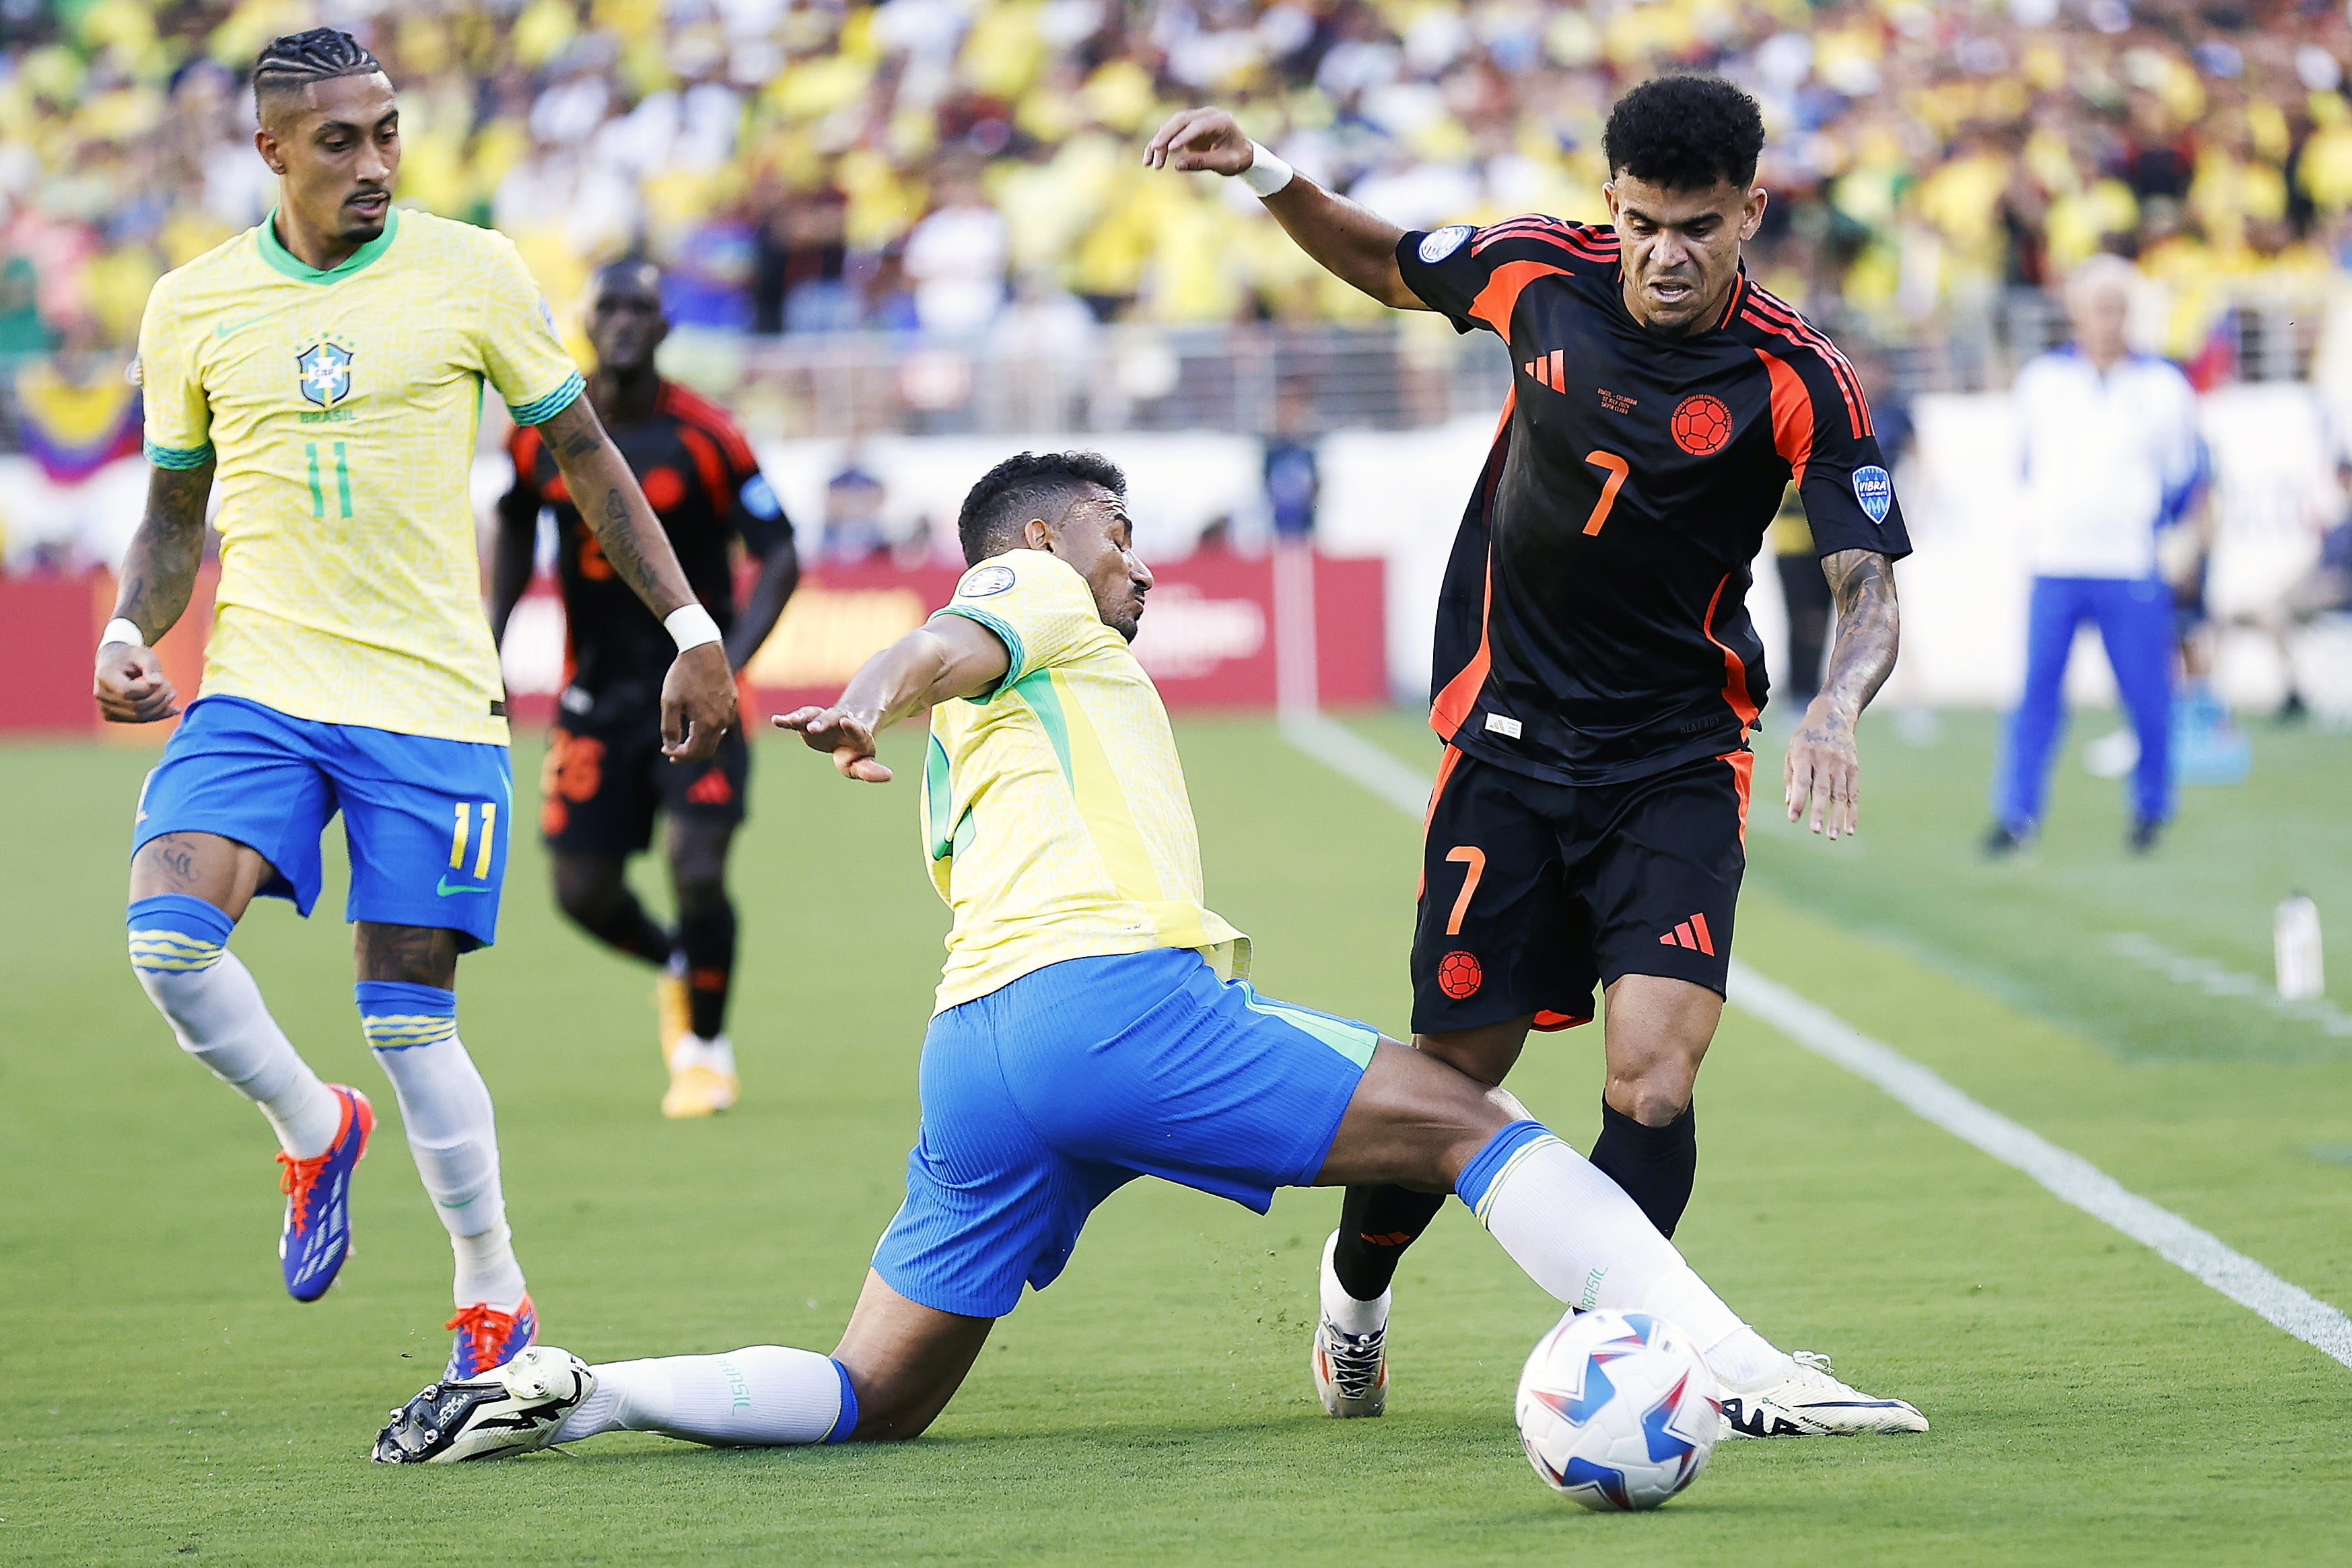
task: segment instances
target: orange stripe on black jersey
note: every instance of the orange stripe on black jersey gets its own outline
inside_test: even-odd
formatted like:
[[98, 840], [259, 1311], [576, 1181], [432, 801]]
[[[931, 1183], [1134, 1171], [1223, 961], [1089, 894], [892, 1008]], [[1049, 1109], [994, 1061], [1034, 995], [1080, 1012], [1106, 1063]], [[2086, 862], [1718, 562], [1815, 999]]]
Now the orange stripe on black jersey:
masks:
[[657, 403], [662, 411], [708, 435], [715, 443], [739, 477], [746, 477], [757, 468], [756, 461], [738, 423], [723, 408], [695, 392], [674, 382], [663, 382]]
[[1856, 437], [1874, 434], [1859, 382], [1850, 364], [1830, 340], [1790, 308], [1760, 288], [1753, 289], [1741, 319], [1818, 355], [1830, 369], [1846, 405], [1852, 432]]
[[1753, 726], [1760, 711], [1749, 694], [1744, 664], [1737, 653], [1716, 635], [1714, 625], [1716, 612], [1731, 577], [1727, 573], [1717, 586], [1702, 620], [1702, 630], [1709, 642], [1721, 651], [1727, 673], [1721, 695], [1745, 727]]
[[1529, 239], [1549, 244], [1582, 260], [1605, 264], [1618, 260], [1619, 246], [1615, 231], [1570, 224], [1548, 216], [1533, 215], [1501, 222], [1480, 231], [1472, 243], [1472, 255], [1477, 255], [1492, 245], [1507, 239]]
[[1720, 330], [1728, 326], [1748, 289], [1748, 280], [1743, 271], [1735, 275], [1732, 286], [1727, 294], [1724, 309], [1716, 324], [1717, 330]]
[[1486, 322], [1508, 340], [1512, 314], [1522, 291], [1539, 277], [1568, 275], [1569, 268], [1549, 263], [1533, 261], [1510, 261], [1496, 267], [1471, 307], [1468, 315]]
[[706, 431], [681, 418], [677, 430], [679, 439], [692, 455], [710, 505], [716, 514], [725, 517], [731, 508], [732, 494], [719, 445]]
[[1813, 415], [1811, 393], [1799, 374], [1781, 359], [1760, 348], [1755, 350], [1768, 372], [1775, 448], [1790, 466], [1792, 482], [1801, 486], [1811, 455], [1813, 428]]
[[1857, 434], [1873, 434], [1866, 396], [1852, 364], [1830, 339], [1792, 307], [1763, 289], [1756, 288], [1751, 301], [1753, 308], [1769, 319], [1778, 322], [1823, 358], [1836, 376], [1851, 407], [1859, 411], [1861, 423]]
[[509, 438], [509, 452], [519, 478], [535, 485], [538, 455], [541, 441], [538, 426], [518, 425]]

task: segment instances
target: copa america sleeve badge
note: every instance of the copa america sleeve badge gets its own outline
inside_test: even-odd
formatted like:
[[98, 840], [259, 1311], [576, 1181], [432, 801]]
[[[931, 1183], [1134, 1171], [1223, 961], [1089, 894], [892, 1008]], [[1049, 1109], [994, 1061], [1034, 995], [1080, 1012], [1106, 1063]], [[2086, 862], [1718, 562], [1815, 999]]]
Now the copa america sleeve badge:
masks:
[[1466, 225], [1454, 225], [1429, 233], [1423, 236], [1417, 249], [1418, 258], [1424, 264], [1434, 265], [1452, 254], [1473, 234], [1473, 228]]
[[1893, 497], [1891, 476], [1885, 467], [1871, 464], [1858, 468], [1853, 474], [1852, 486], [1858, 503], [1875, 526], [1883, 524], [1891, 507]]
[[1015, 582], [1015, 575], [1011, 568], [999, 564], [992, 564], [977, 568], [967, 574], [959, 586], [956, 598], [973, 599], [995, 595], [1012, 588]]

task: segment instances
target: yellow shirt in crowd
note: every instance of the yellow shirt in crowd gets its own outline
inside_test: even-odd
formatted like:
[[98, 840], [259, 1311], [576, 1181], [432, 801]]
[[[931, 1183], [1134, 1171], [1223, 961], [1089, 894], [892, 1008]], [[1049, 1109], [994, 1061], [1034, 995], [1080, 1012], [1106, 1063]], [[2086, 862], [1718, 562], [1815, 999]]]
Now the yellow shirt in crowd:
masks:
[[570, 406], [583, 386], [513, 245], [500, 234], [416, 212], [392, 211], [383, 233], [331, 270], [311, 269], [276, 239], [272, 218], [164, 276], [151, 294], [139, 340], [149, 462], [188, 469], [216, 459], [222, 569], [202, 693], [246, 697], [299, 718], [464, 741], [505, 743], [508, 736], [499, 662], [483, 614], [470, 478], [484, 382], [498, 390], [520, 423], [540, 423]]
[[1248, 939], [1205, 907], [1196, 828], [1167, 715], [1154, 686], [1119, 634], [1102, 622], [1089, 587], [1074, 569], [1047, 552], [1016, 549], [971, 569], [940, 614], [968, 617], [1005, 643], [1011, 668], [990, 695], [945, 702], [933, 710], [921, 797], [925, 840], [934, 883], [954, 914], [938, 1009], [986, 995], [1034, 970], [1068, 959], [1174, 948], [1201, 949], [1227, 978], [1247, 973]]

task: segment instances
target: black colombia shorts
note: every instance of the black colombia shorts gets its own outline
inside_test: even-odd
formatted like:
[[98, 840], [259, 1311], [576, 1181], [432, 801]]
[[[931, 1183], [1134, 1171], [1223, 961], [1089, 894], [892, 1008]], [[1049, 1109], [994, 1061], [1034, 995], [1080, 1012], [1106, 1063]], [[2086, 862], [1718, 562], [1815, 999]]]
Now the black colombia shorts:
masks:
[[1545, 782], [1447, 747], [1432, 798], [1412, 962], [1414, 1032], [1446, 1033], [1533, 1015], [1537, 1030], [1558, 1030], [1586, 1022], [1594, 1015], [1594, 989], [1629, 973], [1668, 977], [1724, 992], [1744, 862], [1744, 832], [1754, 754], [1744, 749], [1622, 783], [1578, 787]]
[[659, 708], [632, 707], [612, 715], [560, 713], [551, 729], [541, 779], [541, 829], [548, 846], [559, 852], [622, 859], [649, 848], [656, 814], [739, 825], [745, 818], [750, 751], [740, 727], [728, 730], [715, 756], [706, 762], [674, 764], [662, 755]]

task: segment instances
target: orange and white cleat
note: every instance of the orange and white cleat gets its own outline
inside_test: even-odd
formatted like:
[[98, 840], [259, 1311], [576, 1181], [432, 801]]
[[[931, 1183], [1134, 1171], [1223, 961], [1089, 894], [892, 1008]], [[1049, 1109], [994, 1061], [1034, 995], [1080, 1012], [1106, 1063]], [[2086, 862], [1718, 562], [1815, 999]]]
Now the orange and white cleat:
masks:
[[459, 1309], [444, 1326], [457, 1333], [443, 1382], [476, 1379], [507, 1364], [535, 1342], [539, 1325], [533, 1303], [527, 1291], [512, 1313], [500, 1312], [482, 1302]]
[[341, 1107], [338, 1131], [329, 1147], [319, 1155], [301, 1159], [282, 1152], [276, 1157], [281, 1166], [280, 1188], [287, 1200], [279, 1246], [284, 1285], [295, 1301], [316, 1301], [331, 1286], [351, 1252], [351, 1180], [355, 1166], [363, 1155], [376, 1120], [365, 1094], [343, 1085], [328, 1085]]
[[731, 1044], [724, 1035], [709, 1041], [688, 1032], [667, 1055], [672, 1082], [661, 1103], [662, 1114], [674, 1120], [710, 1116], [733, 1107], [740, 1092]]

